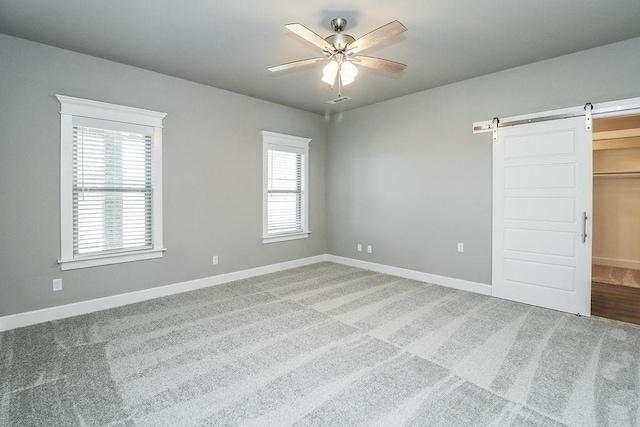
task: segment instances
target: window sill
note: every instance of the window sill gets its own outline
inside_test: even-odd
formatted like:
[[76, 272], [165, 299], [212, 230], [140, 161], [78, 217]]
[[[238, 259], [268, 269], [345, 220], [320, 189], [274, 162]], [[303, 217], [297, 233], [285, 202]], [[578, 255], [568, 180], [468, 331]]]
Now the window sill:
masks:
[[300, 239], [308, 238], [310, 232], [305, 232], [292, 234], [276, 235], [267, 237], [263, 237], [263, 244], [265, 244], [286, 241]]
[[86, 268], [121, 263], [144, 260], [150, 259], [161, 258], [163, 253], [167, 249], [152, 249], [148, 250], [122, 253], [96, 256], [89, 256], [70, 259], [58, 260], [61, 270], [68, 270]]

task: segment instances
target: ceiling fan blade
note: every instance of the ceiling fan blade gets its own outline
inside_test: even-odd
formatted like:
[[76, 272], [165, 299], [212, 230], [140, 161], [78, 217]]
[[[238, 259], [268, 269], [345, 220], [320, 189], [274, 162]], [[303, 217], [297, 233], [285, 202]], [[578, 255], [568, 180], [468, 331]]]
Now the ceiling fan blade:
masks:
[[397, 20], [391, 22], [368, 33], [355, 41], [348, 46], [347, 53], [350, 54], [362, 51], [370, 48], [387, 39], [407, 31], [406, 27]]
[[357, 64], [366, 67], [391, 73], [399, 74], [406, 68], [406, 64], [399, 63], [397, 62], [379, 58], [367, 56], [357, 56], [352, 60]]
[[333, 46], [317, 34], [301, 24], [298, 23], [286, 24], [285, 27], [299, 36], [326, 51], [332, 53], [334, 50]]
[[311, 58], [313, 59], [308, 59], [291, 62], [275, 66], [268, 68], [268, 71], [277, 72], [287, 70], [294, 68], [303, 66], [313, 64], [320, 61], [326, 60], [326, 58]]

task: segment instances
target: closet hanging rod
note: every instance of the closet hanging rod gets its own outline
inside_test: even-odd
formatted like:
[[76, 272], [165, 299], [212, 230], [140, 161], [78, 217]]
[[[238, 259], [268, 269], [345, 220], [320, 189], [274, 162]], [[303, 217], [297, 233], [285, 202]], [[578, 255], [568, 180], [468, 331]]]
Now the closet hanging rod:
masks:
[[640, 177], [640, 171], [627, 171], [625, 172], [594, 172], [593, 175], [595, 177], [623, 177], [621, 178], [628, 177]]

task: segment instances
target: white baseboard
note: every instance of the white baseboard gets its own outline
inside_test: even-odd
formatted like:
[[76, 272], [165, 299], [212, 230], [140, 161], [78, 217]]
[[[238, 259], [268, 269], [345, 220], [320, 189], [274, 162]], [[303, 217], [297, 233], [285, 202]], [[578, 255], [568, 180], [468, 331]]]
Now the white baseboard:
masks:
[[234, 272], [143, 290], [101, 298], [0, 317], [0, 332], [44, 322], [61, 319], [127, 305], [160, 297], [172, 295], [280, 271], [292, 268], [328, 261], [401, 277], [491, 296], [491, 286], [484, 284], [374, 263], [338, 256], [324, 254], [316, 256]]
[[66, 318], [144, 301], [160, 297], [172, 295], [252, 277], [316, 263], [326, 261], [327, 255], [310, 257], [234, 272], [184, 282], [122, 294], [85, 301], [0, 317], [0, 332], [44, 322]]
[[593, 257], [592, 262], [594, 264], [615, 267], [634, 269], [640, 269], [640, 261], [629, 260], [613, 259], [609, 258]]
[[355, 267], [392, 275], [414, 280], [430, 283], [443, 286], [462, 290], [491, 296], [492, 292], [492, 287], [490, 285], [442, 276], [401, 268], [338, 256], [331, 255], [327, 255], [326, 261], [338, 263]]

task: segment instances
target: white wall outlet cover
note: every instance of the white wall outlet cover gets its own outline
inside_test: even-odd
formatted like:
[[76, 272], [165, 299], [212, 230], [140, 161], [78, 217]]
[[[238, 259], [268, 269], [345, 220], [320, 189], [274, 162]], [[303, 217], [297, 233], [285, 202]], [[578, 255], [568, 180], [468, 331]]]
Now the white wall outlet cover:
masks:
[[53, 282], [53, 291], [61, 291], [62, 289], [62, 279], [54, 279]]
[[370, 246], [367, 246], [367, 253], [371, 254], [372, 252], [372, 246], [368, 245]]
[[362, 246], [361, 244], [357, 244], [357, 251], [360, 251], [358, 252], [362, 251]]
[[462, 252], [464, 251], [464, 247], [463, 243], [458, 243], [457, 246], [457, 250], [458, 252]]
[[212, 263], [213, 265], [217, 265], [219, 261], [218, 258], [218, 256], [213, 256], [212, 259]]

